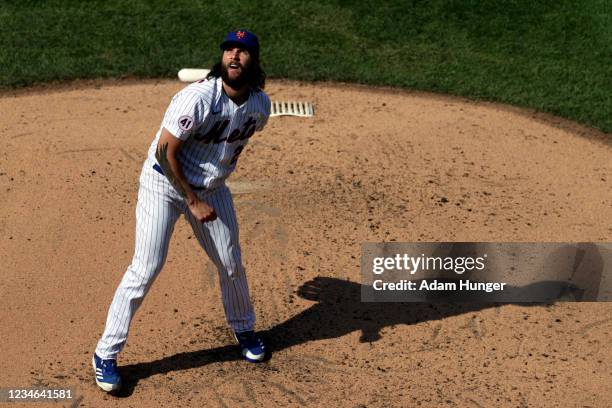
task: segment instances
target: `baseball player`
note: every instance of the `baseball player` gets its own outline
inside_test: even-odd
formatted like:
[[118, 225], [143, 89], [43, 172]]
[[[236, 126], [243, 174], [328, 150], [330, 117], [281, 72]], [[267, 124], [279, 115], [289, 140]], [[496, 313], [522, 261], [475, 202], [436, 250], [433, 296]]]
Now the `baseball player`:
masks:
[[244, 268], [242, 264], [237, 222], [231, 194], [224, 181], [235, 168], [238, 157], [254, 132], [263, 130], [270, 114], [270, 100], [264, 91], [265, 75], [260, 66], [258, 37], [247, 30], [237, 30], [229, 33], [221, 44], [222, 57], [205, 79], [189, 85], [174, 96], [164, 116], [159, 130], [151, 145], [141, 173], [136, 212], [136, 232], [134, 257], [117, 289], [109, 309], [104, 332], [97, 345], [93, 358], [96, 384], [106, 392], [119, 389], [121, 382], [116, 363], [117, 355], [125, 345], [131, 320], [166, 260], [169, 242], [177, 219], [182, 213], [191, 225], [200, 244], [218, 269], [223, 305], [227, 320], [246, 360], [253, 362], [263, 361], [266, 353], [265, 345], [253, 330], [255, 319]]

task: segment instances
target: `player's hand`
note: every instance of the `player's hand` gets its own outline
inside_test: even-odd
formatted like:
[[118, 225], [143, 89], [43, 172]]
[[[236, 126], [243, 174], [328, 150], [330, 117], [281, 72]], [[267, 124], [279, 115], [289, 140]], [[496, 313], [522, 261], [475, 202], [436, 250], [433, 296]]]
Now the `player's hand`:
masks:
[[217, 216], [213, 208], [203, 201], [196, 199], [189, 203], [188, 207], [194, 217], [200, 222], [204, 222], [216, 220]]

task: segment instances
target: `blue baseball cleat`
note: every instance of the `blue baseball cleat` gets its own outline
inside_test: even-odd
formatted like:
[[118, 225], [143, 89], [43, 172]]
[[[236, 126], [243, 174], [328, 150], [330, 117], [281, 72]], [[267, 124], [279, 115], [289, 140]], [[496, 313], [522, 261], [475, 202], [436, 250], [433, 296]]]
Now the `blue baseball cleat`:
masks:
[[266, 351], [265, 346], [262, 340], [256, 335], [254, 331], [247, 331], [239, 333], [235, 332], [234, 335], [241, 348], [242, 354], [248, 362], [260, 362], [265, 359]]
[[121, 385], [121, 379], [117, 368], [116, 359], [110, 359], [102, 360], [95, 352], [92, 359], [92, 363], [94, 368], [96, 384], [103, 390], [107, 392], [118, 390]]

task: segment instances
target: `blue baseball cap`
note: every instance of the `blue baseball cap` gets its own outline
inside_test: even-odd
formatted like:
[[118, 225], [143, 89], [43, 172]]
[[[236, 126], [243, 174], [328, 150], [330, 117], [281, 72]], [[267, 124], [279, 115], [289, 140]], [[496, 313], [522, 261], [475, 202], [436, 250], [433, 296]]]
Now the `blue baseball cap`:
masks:
[[224, 40], [220, 45], [221, 50], [225, 50], [231, 46], [237, 46], [242, 47], [248, 50], [253, 56], [258, 57], [259, 53], [259, 42], [257, 37], [255, 34], [244, 29], [237, 29], [239, 30], [232, 31], [228, 33]]

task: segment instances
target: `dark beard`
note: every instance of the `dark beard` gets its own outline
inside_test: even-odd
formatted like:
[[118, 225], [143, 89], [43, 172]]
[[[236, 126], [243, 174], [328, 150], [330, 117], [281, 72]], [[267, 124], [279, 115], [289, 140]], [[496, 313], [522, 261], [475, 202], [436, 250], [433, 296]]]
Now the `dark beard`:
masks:
[[227, 68], [221, 63], [221, 75], [223, 82], [231, 88], [235, 90], [239, 90], [245, 86], [249, 80], [250, 69], [244, 67], [240, 75], [234, 79], [230, 79], [228, 73]]

